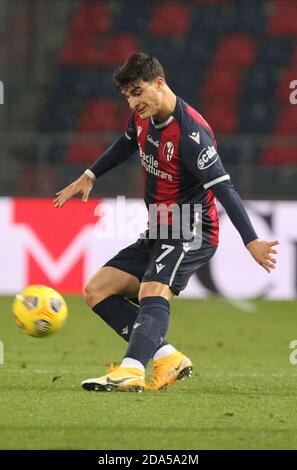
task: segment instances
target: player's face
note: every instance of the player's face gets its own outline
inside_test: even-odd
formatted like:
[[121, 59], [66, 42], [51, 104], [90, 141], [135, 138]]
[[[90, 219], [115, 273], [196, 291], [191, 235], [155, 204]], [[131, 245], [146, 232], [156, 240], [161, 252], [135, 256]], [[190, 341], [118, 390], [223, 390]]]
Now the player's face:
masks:
[[140, 81], [132, 85], [126, 90], [123, 93], [126, 97], [129, 105], [132, 110], [137, 111], [140, 115], [142, 119], [157, 116], [161, 108], [162, 104], [162, 87], [164, 83], [163, 78], [158, 78], [151, 82]]

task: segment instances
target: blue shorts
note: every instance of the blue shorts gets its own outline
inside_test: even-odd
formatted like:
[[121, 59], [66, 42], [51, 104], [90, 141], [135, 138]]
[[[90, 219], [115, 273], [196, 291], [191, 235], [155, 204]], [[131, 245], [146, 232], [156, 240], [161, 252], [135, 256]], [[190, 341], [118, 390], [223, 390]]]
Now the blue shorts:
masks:
[[122, 250], [104, 265], [122, 270], [138, 278], [140, 282], [156, 281], [168, 285], [174, 294], [177, 295], [185, 288], [191, 276], [200, 268], [211, 259], [215, 252], [217, 247], [209, 244], [202, 244], [201, 248], [195, 250], [189, 249], [189, 251], [181, 239], [160, 240], [160, 239], [155, 240], [139, 238], [134, 244], [127, 247]]

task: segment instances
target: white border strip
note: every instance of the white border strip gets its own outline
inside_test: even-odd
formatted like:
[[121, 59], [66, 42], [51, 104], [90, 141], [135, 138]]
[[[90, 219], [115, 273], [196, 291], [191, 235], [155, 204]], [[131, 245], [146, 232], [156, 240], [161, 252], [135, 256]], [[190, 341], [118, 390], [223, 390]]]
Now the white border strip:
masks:
[[182, 252], [177, 262], [170, 278], [169, 285], [170, 286], [171, 286], [175, 276], [177, 270], [181, 262], [185, 255], [185, 252]]
[[96, 175], [89, 169], [85, 170], [84, 174], [85, 174], [94, 181], [96, 179]]
[[255, 304], [251, 302], [246, 300], [234, 299], [228, 298], [224, 298], [223, 301], [231, 305], [235, 308], [243, 312], [248, 313], [256, 313], [257, 309], [256, 305]]
[[155, 128], [160, 129], [166, 126], [167, 125], [174, 119], [173, 116], [169, 116], [164, 122], [157, 124], [155, 124], [153, 119], [151, 116], [151, 121]]
[[204, 189], [207, 189], [212, 186], [223, 181], [231, 179], [229, 174], [226, 174], [211, 181], [203, 185]]

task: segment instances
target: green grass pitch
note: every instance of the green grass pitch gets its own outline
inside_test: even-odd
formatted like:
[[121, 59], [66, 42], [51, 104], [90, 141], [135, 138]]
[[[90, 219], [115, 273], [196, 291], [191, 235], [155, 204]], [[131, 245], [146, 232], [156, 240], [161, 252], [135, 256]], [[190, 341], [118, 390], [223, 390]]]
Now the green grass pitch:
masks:
[[130, 393], [86, 392], [80, 388], [80, 381], [89, 377], [103, 375], [107, 362], [120, 360], [125, 350], [125, 342], [114, 333], [94, 314], [88, 311], [81, 297], [66, 297], [70, 312], [68, 320], [63, 329], [52, 337], [38, 339], [25, 336], [15, 325], [10, 310], [12, 298], [2, 297], [0, 301], [0, 339], [4, 344], [4, 364], [0, 366], [0, 449], [94, 449], [101, 450], [124, 449], [161, 450], [182, 449], [297, 449], [297, 366], [289, 362], [291, 340], [297, 339], [297, 303], [258, 300], [248, 304], [232, 303], [220, 298], [204, 300], [175, 300], [172, 304], [169, 340], [192, 359], [194, 366], [193, 377], [158, 392]]

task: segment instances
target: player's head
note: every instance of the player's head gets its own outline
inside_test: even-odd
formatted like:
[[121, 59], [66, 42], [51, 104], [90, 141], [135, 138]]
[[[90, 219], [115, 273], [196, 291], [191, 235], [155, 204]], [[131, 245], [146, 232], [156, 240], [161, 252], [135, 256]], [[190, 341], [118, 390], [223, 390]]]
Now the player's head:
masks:
[[131, 108], [139, 113], [142, 118], [147, 118], [158, 114], [158, 112], [162, 107], [164, 99], [164, 91], [167, 86], [165, 80], [165, 76], [163, 68], [159, 61], [153, 56], [143, 53], [138, 53], [129, 57], [121, 66], [116, 69], [113, 76], [113, 80], [117, 89], [121, 91], [126, 97]]

